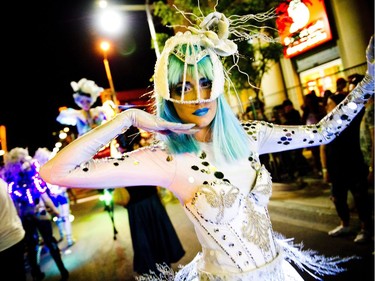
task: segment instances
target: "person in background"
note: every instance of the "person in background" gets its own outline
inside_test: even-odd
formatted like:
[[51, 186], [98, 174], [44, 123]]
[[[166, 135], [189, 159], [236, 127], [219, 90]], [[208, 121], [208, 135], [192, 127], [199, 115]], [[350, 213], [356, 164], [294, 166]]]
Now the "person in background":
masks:
[[[335, 206], [338, 215], [340, 219], [340, 225], [328, 232], [329, 236], [335, 237], [347, 235], [351, 234], [352, 230], [350, 226], [350, 210], [348, 204], [348, 191], [352, 193], [359, 218], [361, 222], [361, 228], [354, 240], [357, 243], [369, 242], [371, 240], [372, 224], [372, 217], [368, 191], [367, 178], [367, 167], [364, 161], [360, 146], [360, 125], [365, 109], [363, 108], [346, 129], [330, 143], [321, 146], [321, 154], [324, 181], [331, 183], [331, 199]], [[345, 94], [336, 94], [329, 97], [327, 101], [327, 112], [331, 112], [339, 104], [345, 99]]]
[[341, 77], [336, 80], [336, 90], [335, 94], [344, 94], [346, 96], [348, 94], [347, 87], [348, 81], [346, 79]]
[[159, 187], [153, 186], [128, 186], [126, 188], [130, 195], [130, 199], [126, 208], [128, 212], [129, 223], [134, 254], [133, 261], [133, 270], [138, 274], [145, 274], [151, 271], [158, 272], [157, 264], [165, 264], [169, 266], [173, 263], [177, 262], [186, 254], [166, 210], [162, 202], [158, 191]]
[[[195, 258], [176, 273], [168, 267], [159, 266], [160, 275], [150, 273], [137, 280], [156, 280], [160, 279], [179, 280], [303, 280], [291, 263], [295, 263], [315, 276], [334, 274], [344, 270], [339, 264], [351, 258], [328, 258], [318, 255], [313, 251], [303, 251], [291, 241], [274, 232], [267, 207], [272, 191], [272, 181], [269, 173], [260, 162], [258, 155], [320, 145], [332, 141], [358, 112], [374, 92], [373, 86], [375, 73], [373, 37], [367, 51], [369, 73], [348, 96], [349, 104], [338, 107], [318, 123], [309, 126], [299, 125], [290, 126], [274, 124], [258, 120], [240, 123], [224, 96], [226, 74], [221, 58], [239, 55], [235, 41], [229, 40], [229, 35], [243, 34], [235, 31], [250, 25], [246, 20], [262, 15], [231, 17], [231, 21], [223, 14], [215, 11], [204, 17], [196, 17], [200, 21], [184, 33], [180, 32], [167, 40], [155, 67], [154, 86], [156, 108], [155, 115], [139, 109], [129, 109], [117, 114], [114, 118], [72, 142], [61, 150], [41, 168], [41, 175], [45, 180], [54, 184], [90, 188], [101, 188], [150, 185], [166, 187], [175, 194], [193, 225], [202, 248]], [[92, 159], [98, 149], [132, 126], [156, 134], [159, 142], [124, 154], [119, 158]], [[343, 116], [348, 116], [340, 125], [335, 121]]]
[[322, 102], [322, 105], [325, 109], [326, 107], [327, 101], [330, 96], [333, 95], [333, 94], [331, 90], [328, 89], [324, 91]]
[[[126, 207], [128, 215], [134, 255], [133, 260], [133, 270], [138, 274], [145, 274], [151, 271], [158, 272], [156, 264], [165, 264], [169, 266], [179, 260], [184, 256], [185, 252], [166, 210], [161, 199], [160, 187], [144, 185], [145, 186], [127, 186], [126, 188], [130, 195], [130, 200]], [[151, 143], [152, 136], [146, 132], [142, 134], [137, 127], [132, 127], [123, 134], [123, 147], [125, 151], [130, 152]]]
[[286, 125], [302, 125], [302, 119], [301, 115], [299, 111], [295, 109], [293, 103], [288, 99], [286, 100], [284, 100], [282, 104], [284, 112], [284, 119], [285, 117], [283, 124]]
[[27, 281], [24, 258], [25, 250], [25, 242], [24, 244], [25, 231], [23, 228], [22, 223], [12, 200], [8, 192], [8, 185], [0, 176], [0, 244], [0, 255], [1, 279], [5, 281], [17, 280], [18, 281]]
[[[317, 124], [321, 119], [325, 116], [326, 112], [314, 90], [310, 92], [310, 93], [304, 96], [304, 103], [302, 106], [303, 113], [302, 116], [302, 124], [309, 125]], [[312, 161], [313, 173], [315, 177], [322, 177], [321, 169], [322, 171], [320, 156], [320, 150], [319, 146], [314, 146], [307, 148], [311, 151], [312, 157]]]
[[[47, 183], [48, 188], [47, 190], [48, 194], [55, 205], [58, 208], [60, 216], [55, 218], [55, 221], [59, 231], [60, 238], [57, 242], [62, 242], [66, 238], [67, 247], [70, 247], [74, 245], [75, 241], [72, 234], [72, 227], [70, 219], [70, 214], [71, 216], [69, 197], [67, 192], [67, 188], [54, 185]], [[33, 158], [38, 162], [40, 166], [44, 165], [52, 156], [52, 152], [45, 148], [38, 148], [35, 153]]]
[[246, 117], [242, 119], [244, 120], [261, 120], [268, 121], [266, 117], [265, 112], [264, 110], [265, 106], [264, 102], [257, 98], [255, 99], [250, 99], [249, 103], [250, 103], [246, 108], [244, 115]]
[[[283, 152], [283, 158], [287, 167], [289, 178], [289, 180], [295, 180], [296, 176], [298, 179], [298, 181], [302, 186], [303, 182], [302, 176], [306, 175], [309, 170], [310, 170], [310, 166], [307, 160], [303, 154], [303, 149], [296, 149]], [[299, 111], [295, 109], [293, 103], [288, 99], [284, 100], [282, 104], [284, 112], [284, 121], [283, 125], [302, 125], [302, 119], [301, 115]]]
[[92, 107], [100, 95], [103, 90], [103, 88], [97, 86], [94, 81], [83, 78], [77, 82], [73, 81], [72, 80], [71, 85], [74, 91], [73, 97], [76, 104], [80, 109], [67, 108], [65, 107], [60, 108], [60, 112], [56, 119], [60, 123], [65, 125], [76, 126], [79, 137], [80, 136], [101, 124], [106, 120], [105, 110], [102, 106]]
[[[371, 97], [365, 107], [365, 113], [362, 119], [360, 130], [360, 142], [361, 148], [365, 161], [365, 162], [368, 167], [368, 175], [367, 179], [368, 179], [369, 188], [374, 189], [374, 146], [374, 99], [375, 98]], [[349, 86], [350, 91], [355, 88], [355, 87], [365, 76], [360, 74], [356, 73], [348, 76]]]
[[9, 151], [5, 156], [4, 163], [5, 180], [8, 184], [8, 189], [22, 222], [23, 227], [25, 231], [25, 239], [29, 264], [31, 268], [31, 273], [34, 281], [44, 280], [45, 275], [41, 270], [37, 258], [37, 250], [39, 242], [39, 234], [42, 236], [44, 244], [48, 249], [60, 272], [62, 281], [69, 279], [69, 273], [64, 264], [61, 256], [57, 241], [53, 235], [53, 231], [50, 212], [55, 216], [59, 217], [59, 212], [48, 195], [47, 190], [47, 184], [40, 178], [38, 173], [39, 165], [29, 154], [28, 149], [17, 147]]
[[[73, 97], [76, 104], [80, 109], [67, 108], [63, 107], [56, 119], [59, 123], [76, 127], [79, 137], [85, 134], [91, 130], [113, 118], [117, 112], [117, 107], [112, 100], [107, 100], [100, 106], [92, 107], [95, 103], [104, 89], [98, 86], [94, 81], [83, 78], [77, 82], [73, 81], [70, 84], [74, 92]], [[106, 200], [106, 198], [112, 198], [113, 189], [104, 189], [98, 191], [103, 199], [104, 210], [108, 212], [113, 228], [114, 233], [113, 237], [116, 241], [117, 230], [114, 223], [114, 205], [112, 200]], [[113, 140], [98, 151], [95, 157], [100, 158], [111, 156], [120, 156], [120, 153], [117, 148], [117, 140]], [[74, 243], [72, 239], [70, 244]]]
[[355, 88], [355, 87], [364, 77], [365, 76], [357, 73], [354, 74], [348, 76], [348, 90], [351, 91]]

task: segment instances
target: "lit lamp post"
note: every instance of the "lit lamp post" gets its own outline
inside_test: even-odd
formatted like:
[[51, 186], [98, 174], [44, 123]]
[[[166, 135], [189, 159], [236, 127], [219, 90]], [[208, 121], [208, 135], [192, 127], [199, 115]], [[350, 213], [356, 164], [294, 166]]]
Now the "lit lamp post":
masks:
[[109, 42], [105, 41], [102, 41], [100, 45], [101, 49], [103, 50], [103, 54], [104, 58], [103, 61], [106, 73], [108, 79], [111, 92], [111, 98], [117, 106], [119, 104], [117, 99], [115, 90], [111, 73], [108, 60], [107, 57], [107, 51], [109, 50], [110, 46]]

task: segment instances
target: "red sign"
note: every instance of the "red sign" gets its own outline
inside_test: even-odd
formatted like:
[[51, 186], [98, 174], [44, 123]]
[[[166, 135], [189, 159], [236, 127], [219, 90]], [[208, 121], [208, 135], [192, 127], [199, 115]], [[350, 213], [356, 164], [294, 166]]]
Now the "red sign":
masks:
[[311, 0], [307, 1], [299, 0], [288, 1], [288, 4], [282, 4], [278, 7], [279, 17], [277, 22], [277, 26], [280, 36], [281, 44], [284, 45], [284, 55], [287, 59], [298, 55], [324, 43], [332, 39], [332, 35], [326, 10], [325, 5], [323, 0]]

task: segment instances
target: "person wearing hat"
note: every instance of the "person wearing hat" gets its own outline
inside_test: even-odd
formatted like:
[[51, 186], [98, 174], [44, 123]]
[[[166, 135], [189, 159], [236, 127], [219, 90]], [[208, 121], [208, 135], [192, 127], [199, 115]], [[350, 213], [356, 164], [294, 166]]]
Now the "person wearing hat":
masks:
[[76, 105], [80, 107], [79, 110], [71, 108], [62, 107], [59, 114], [56, 119], [60, 123], [65, 125], [76, 126], [78, 132], [78, 136], [82, 135], [104, 122], [107, 118], [105, 114], [106, 110], [101, 106], [96, 107], [92, 107], [103, 90], [103, 88], [97, 86], [94, 81], [83, 78], [78, 81], [79, 82], [72, 81], [71, 86], [75, 92], [74, 91], [73, 97]]
[[[240, 123], [224, 96], [227, 73], [220, 58], [238, 54], [237, 45], [228, 37], [246, 25], [245, 17], [234, 17], [229, 20], [223, 13], [214, 12], [200, 19], [200, 23], [185, 32], [180, 32], [167, 40], [161, 55], [156, 62], [154, 79], [155, 115], [139, 109], [129, 109], [117, 114], [114, 118], [72, 142], [41, 168], [41, 175], [46, 181], [56, 184], [89, 188], [115, 188], [123, 186], [155, 185], [167, 188], [178, 198], [187, 216], [193, 224], [202, 249], [193, 260], [175, 273], [171, 268], [159, 265], [159, 270], [170, 280], [304, 280], [292, 265], [291, 260], [314, 276], [339, 273], [344, 270], [340, 265], [349, 258], [327, 258], [310, 251], [303, 251], [291, 241], [274, 232], [267, 207], [272, 191], [272, 181], [269, 173], [259, 160], [259, 155], [299, 148], [315, 146], [332, 141], [345, 127], [373, 93], [374, 72], [373, 39], [367, 52], [369, 72], [361, 83], [348, 96], [349, 103], [337, 108], [317, 124], [308, 126], [300, 125], [279, 125], [257, 120]], [[157, 134], [158, 142], [124, 154], [119, 158], [92, 159], [97, 150], [132, 126]], [[137, 280], [154, 280], [160, 278], [151, 273]], [[344, 115], [348, 117], [339, 124], [335, 121]], [[261, 15], [251, 15], [250, 19]]]

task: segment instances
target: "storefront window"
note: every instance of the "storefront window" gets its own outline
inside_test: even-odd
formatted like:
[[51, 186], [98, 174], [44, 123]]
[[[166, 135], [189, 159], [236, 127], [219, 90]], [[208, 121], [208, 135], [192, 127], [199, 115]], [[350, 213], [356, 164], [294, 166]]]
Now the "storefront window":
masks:
[[342, 62], [341, 59], [336, 59], [336, 60], [329, 62], [302, 72], [299, 74], [301, 83], [304, 87], [303, 91], [304, 95], [305, 95], [314, 90], [318, 96], [323, 96], [325, 90], [329, 90], [335, 93], [336, 89], [336, 80], [341, 77], [340, 74], [343, 70]]

